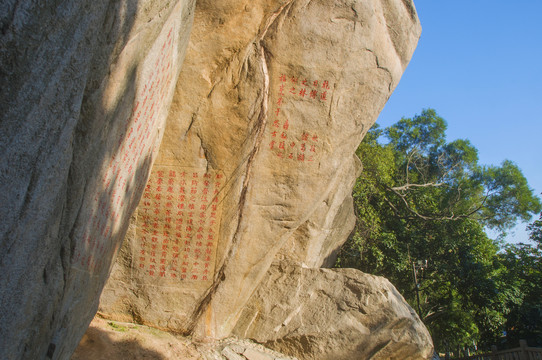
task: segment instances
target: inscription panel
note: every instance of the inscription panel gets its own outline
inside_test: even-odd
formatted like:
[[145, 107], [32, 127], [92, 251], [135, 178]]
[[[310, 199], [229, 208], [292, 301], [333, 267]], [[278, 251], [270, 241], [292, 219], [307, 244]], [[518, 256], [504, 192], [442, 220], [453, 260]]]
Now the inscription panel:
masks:
[[267, 145], [274, 155], [280, 158], [288, 161], [307, 162], [314, 162], [319, 151], [320, 147], [320, 142], [319, 134], [314, 131], [310, 131], [306, 129], [301, 129], [298, 124], [292, 123], [292, 119], [288, 119], [282, 110], [286, 106], [289, 101], [303, 101], [328, 102], [330, 88], [328, 80], [314, 80], [302, 79], [298, 77], [281, 74], [279, 77], [279, 87], [277, 93], [277, 100], [274, 106], [272, 121], [268, 137]]
[[[143, 75], [142, 88], [136, 95], [131, 113], [121, 125], [121, 129], [113, 144], [108, 144], [109, 147], [117, 149], [101, 173], [102, 175], [94, 187], [101, 190], [93, 191], [94, 197], [85, 199], [79, 225], [76, 231], [76, 247], [71, 259], [72, 266], [91, 273], [99, 272], [105, 263], [106, 255], [110, 253], [111, 247], [115, 246], [115, 253], [118, 249], [116, 236], [121, 229], [121, 221], [134, 210], [133, 195], [142, 193], [150, 164], [147, 157], [154, 157], [157, 150], [157, 129], [165, 119], [164, 109], [167, 99], [173, 91], [174, 64], [176, 57], [177, 34], [174, 24], [166, 28], [150, 53], [157, 55], [145, 62]], [[127, 210], [128, 203], [133, 206]], [[145, 167], [140, 167], [146, 162]]]
[[204, 172], [191, 168], [183, 168], [167, 166], [155, 166], [150, 179], [146, 186], [139, 206], [136, 230], [136, 241], [133, 248], [133, 271], [140, 272], [133, 277], [139, 279], [141, 274], [146, 278], [161, 278], [159, 283], [185, 281], [211, 281], [214, 275], [217, 243], [221, 214], [221, 190], [224, 184], [223, 174], [215, 171]]

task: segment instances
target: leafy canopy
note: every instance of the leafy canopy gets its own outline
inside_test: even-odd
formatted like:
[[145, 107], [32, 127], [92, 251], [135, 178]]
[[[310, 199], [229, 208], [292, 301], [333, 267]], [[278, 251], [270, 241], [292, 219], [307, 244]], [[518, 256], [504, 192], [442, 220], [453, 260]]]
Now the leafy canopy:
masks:
[[[475, 342], [494, 343], [505, 326], [507, 315], [518, 302], [518, 295], [522, 291], [520, 284], [511, 284], [509, 265], [499, 254], [500, 245], [486, 235], [484, 228], [492, 228], [504, 232], [520, 220], [527, 221], [541, 209], [540, 200], [534, 195], [520, 169], [512, 161], [505, 161], [499, 166], [485, 166], [478, 164], [478, 150], [467, 140], [446, 141], [446, 122], [431, 108], [412, 118], [403, 118], [396, 124], [383, 130], [377, 127], [370, 130], [356, 152], [363, 163], [363, 173], [357, 180], [353, 193], [355, 209], [358, 220], [354, 231], [340, 253], [336, 266], [357, 268], [363, 271], [387, 277], [414, 307], [431, 332], [437, 349], [443, 349]], [[420, 304], [418, 308], [413, 276], [415, 270], [419, 281]], [[417, 260], [428, 260], [429, 266], [422, 269], [415, 267]], [[539, 223], [534, 232], [540, 238], [541, 232]]]

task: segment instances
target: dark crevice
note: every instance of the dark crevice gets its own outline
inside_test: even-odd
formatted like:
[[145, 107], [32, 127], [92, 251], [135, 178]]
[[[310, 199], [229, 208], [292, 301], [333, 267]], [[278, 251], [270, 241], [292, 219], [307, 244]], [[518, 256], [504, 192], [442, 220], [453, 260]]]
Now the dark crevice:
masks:
[[411, 19], [415, 22], [417, 22], [417, 14], [412, 0], [402, 0], [403, 3], [409, 14]]
[[[231, 245], [226, 259], [232, 258], [239, 244], [240, 239], [241, 227], [243, 223], [244, 213], [251, 172], [256, 155], [259, 151], [267, 121], [269, 87], [269, 78], [265, 50], [262, 45], [263, 39], [263, 35], [255, 46], [260, 52], [261, 69], [263, 76], [263, 86], [262, 93], [259, 116], [255, 125], [255, 139], [253, 147], [246, 161], [246, 168], [238, 207], [237, 226], [233, 236]], [[214, 283], [208, 290], [194, 313], [193, 321], [187, 328], [188, 333], [192, 333], [198, 320], [200, 319], [220, 284], [226, 279], [225, 271], [227, 264], [226, 261], [217, 272]]]
[[366, 48], [362, 49], [369, 52], [374, 55], [376, 66], [377, 68], [382, 70], [386, 72], [390, 77], [390, 82], [388, 86], [388, 89], [391, 93], [393, 82], [393, 76], [390, 70], [387, 68], [380, 65], [378, 57], [374, 51], [370, 49]]

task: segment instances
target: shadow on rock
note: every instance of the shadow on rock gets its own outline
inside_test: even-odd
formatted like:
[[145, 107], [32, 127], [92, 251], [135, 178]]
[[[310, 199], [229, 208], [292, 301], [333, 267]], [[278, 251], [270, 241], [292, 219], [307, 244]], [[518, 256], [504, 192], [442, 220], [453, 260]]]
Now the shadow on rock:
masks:
[[110, 331], [95, 327], [90, 327], [83, 337], [75, 352], [70, 360], [88, 360], [131, 359], [152, 359], [161, 360], [166, 358], [156, 350], [146, 347], [136, 337], [130, 336], [128, 337], [124, 330], [114, 331]]

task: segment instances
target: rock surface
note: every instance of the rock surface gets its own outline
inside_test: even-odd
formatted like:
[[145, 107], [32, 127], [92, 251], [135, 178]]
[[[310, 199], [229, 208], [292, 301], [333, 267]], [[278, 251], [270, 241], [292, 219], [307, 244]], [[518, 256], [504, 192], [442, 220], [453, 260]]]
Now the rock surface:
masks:
[[345, 241], [354, 224], [351, 190], [361, 166], [353, 153], [397, 84], [412, 54], [420, 34], [420, 27], [412, 2], [405, 0], [260, 0], [201, 0], [197, 2], [193, 29], [185, 62], [177, 86], [163, 141], [148, 184], [133, 220], [118, 261], [101, 298], [100, 311], [107, 317], [124, 321], [134, 321], [203, 338], [218, 339], [229, 336], [236, 325], [249, 298], [264, 279], [273, 261], [293, 262], [299, 267], [318, 267], [333, 264], [335, 250]]
[[202, 355], [193, 343], [188, 339], [180, 337], [148, 327], [134, 324], [110, 321], [95, 317], [71, 358], [71, 360], [85, 360], [148, 359], [157, 360], [174, 359], [191, 360], [202, 359]]
[[271, 267], [266, 278], [246, 306], [234, 330], [236, 335], [253, 339], [269, 347], [300, 359], [316, 359], [320, 360], [379, 359], [426, 359], [432, 356], [431, 337], [415, 313], [393, 286], [386, 279], [362, 273], [354, 269], [309, 269], [291, 265], [282, 264]]
[[64, 2], [53, 1], [7, 0], [0, 4], [0, 155], [0, 273], [0, 359], [21, 359], [68, 358], [97, 310], [99, 295], [108, 277], [113, 259], [125, 235], [129, 220], [139, 200], [163, 133], [163, 129], [187, 44], [193, 16], [194, 0], [160, 2], [149, 0], [90, 1]]
[[172, 334], [148, 327], [134, 324], [111, 321], [107, 321], [96, 316], [70, 360], [148, 359], [157, 360], [175, 359], [184, 360], [296, 360], [296, 358], [289, 357], [246, 339], [242, 340], [232, 337], [215, 342], [195, 343], [188, 338]]
[[[351, 189], [361, 165], [353, 153], [393, 91], [410, 59], [421, 31], [412, 0], [197, 0], [176, 1], [130, 0], [65, 2], [5, 1], [0, 6], [0, 132], [0, 187], [0, 270], [7, 275], [0, 278], [0, 358], [63, 359], [69, 357], [96, 311], [101, 290], [111, 271], [112, 276], [101, 298], [101, 310], [107, 317], [146, 324], [203, 339], [226, 339], [241, 322], [247, 303], [259, 285], [269, 280], [268, 270], [273, 262], [313, 268], [333, 264], [334, 253], [354, 226]], [[259, 356], [252, 351], [235, 352], [231, 347], [227, 356]], [[118, 259], [112, 271], [112, 261], [119, 252]]]

